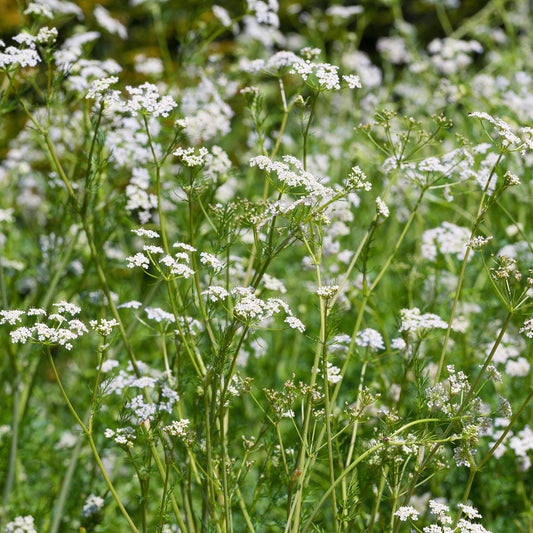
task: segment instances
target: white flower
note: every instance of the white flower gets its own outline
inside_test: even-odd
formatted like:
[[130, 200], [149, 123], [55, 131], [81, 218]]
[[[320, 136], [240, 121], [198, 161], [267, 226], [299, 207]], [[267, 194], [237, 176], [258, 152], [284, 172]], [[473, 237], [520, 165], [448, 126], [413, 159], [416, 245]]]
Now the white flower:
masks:
[[429, 503], [430, 510], [431, 514], [436, 515], [441, 515], [449, 513], [450, 510], [448, 506], [436, 500], [430, 500]]
[[513, 133], [511, 126], [506, 122], [499, 118], [492, 117], [492, 116], [485, 112], [472, 112], [467, 116], [477, 118], [481, 120], [486, 120], [491, 123], [495, 128], [497, 133], [501, 138], [503, 146], [508, 146], [513, 144], [518, 145], [522, 143], [521, 139]]
[[0, 68], [4, 68], [11, 66], [28, 67], [26, 66], [34, 67], [42, 60], [36, 50], [30, 48], [26, 49], [20, 49], [10, 46], [3, 51], [5, 52], [0, 52]]
[[206, 147], [202, 147], [196, 151], [194, 148], [188, 148], [186, 149], [179, 147], [174, 150], [173, 155], [180, 158], [183, 163], [187, 166], [192, 167], [201, 166], [205, 164], [207, 157], [209, 153]]
[[524, 327], [520, 328], [519, 333], [524, 333], [526, 337], [531, 338], [533, 338], [533, 318], [525, 321], [523, 326]]
[[37, 532], [34, 526], [34, 518], [30, 515], [26, 516], [19, 516], [14, 519], [14, 521], [7, 523], [6, 526], [5, 533], [37, 533]]
[[387, 206], [383, 200], [378, 196], [376, 199], [376, 212], [378, 216], [383, 216], [384, 218], [388, 218], [390, 214], [389, 210]]
[[225, 300], [229, 295], [228, 291], [224, 287], [218, 286], [211, 286], [207, 289], [201, 292], [201, 294], [207, 297], [210, 301], [215, 302]]
[[5, 324], [6, 322], [11, 325], [15, 325], [16, 323], [21, 321], [21, 316], [25, 314], [24, 311], [18, 310], [0, 310], [0, 324]]
[[135, 431], [132, 427], [128, 426], [123, 428], [118, 428], [117, 430], [113, 430], [109, 428], [105, 430], [104, 435], [107, 438], [113, 439], [115, 443], [121, 446], [133, 447], [133, 442], [136, 438]]
[[97, 320], [91, 320], [89, 323], [92, 329], [102, 336], [106, 337], [111, 334], [113, 328], [119, 326], [118, 322], [114, 319], [109, 320], [103, 319]]
[[159, 261], [159, 263], [164, 264], [168, 268], [171, 275], [182, 276], [187, 279], [193, 275], [194, 271], [186, 265], [180, 262], [181, 259], [188, 261], [188, 256], [183, 253], [177, 253], [175, 258], [168, 255], [163, 256]]
[[292, 328], [297, 330], [303, 333], [305, 330], [305, 325], [297, 318], [293, 316], [289, 316], [285, 318], [285, 322]]
[[327, 299], [329, 299], [335, 296], [339, 290], [339, 286], [334, 284], [320, 287], [316, 290], [316, 294], [322, 298]]
[[148, 258], [142, 253], [138, 252], [133, 256], [126, 257], [126, 261], [128, 261], [128, 268], [140, 267], [144, 269], [148, 269], [150, 262]]
[[104, 361], [101, 366], [101, 371], [102, 373], [106, 373], [119, 366], [119, 362], [117, 360], [111, 359], [107, 359], [109, 360]]
[[276, 278], [265, 273], [262, 280], [264, 287], [269, 290], [274, 291], [278, 291], [283, 294], [287, 292], [286, 288], [282, 281]]
[[133, 232], [137, 235], [139, 236], [143, 236], [149, 238], [157, 238], [161, 236], [156, 232], [151, 230], [147, 230], [143, 228], [139, 228], [137, 229], [130, 230]]
[[367, 347], [371, 351], [377, 352], [375, 351], [386, 349], [381, 334], [377, 331], [371, 328], [367, 328], [357, 333], [355, 341], [356, 345], [363, 347]]
[[516, 361], [511, 359], [507, 360], [505, 367], [505, 373], [510, 376], [515, 377], [524, 377], [529, 373], [530, 369], [530, 365], [528, 361], [523, 357], [519, 357]]
[[28, 340], [32, 338], [32, 329], [25, 327], [20, 327], [10, 332], [11, 342], [15, 344], [16, 343], [25, 344]]
[[466, 505], [461, 503], [457, 505], [468, 517], [470, 519], [478, 518], [482, 518], [482, 516], [478, 511], [477, 509], [469, 505]]
[[118, 82], [118, 77], [114, 76], [109, 76], [109, 77], [97, 79], [92, 82], [86, 96], [86, 99], [93, 99], [99, 102], [103, 101], [103, 97], [107, 92], [111, 86]]
[[[442, 254], [451, 254], [456, 256], [458, 260], [463, 260], [465, 256], [467, 248], [466, 242], [470, 239], [470, 231], [468, 228], [456, 226], [455, 224], [445, 221], [438, 227], [433, 229], [427, 230], [423, 233], [421, 251], [423, 257], [431, 261], [436, 261], [438, 252]], [[469, 260], [472, 258], [469, 255]]]
[[103, 508], [104, 504], [104, 499], [93, 494], [91, 494], [86, 499], [82, 509], [82, 516], [88, 517], [96, 513]]
[[405, 340], [400, 337], [398, 338], [394, 338], [391, 342], [391, 347], [392, 349], [396, 349], [401, 351], [405, 350], [407, 345], [406, 344]]
[[174, 315], [163, 310], [159, 308], [146, 307], [145, 309], [148, 319], [152, 319], [158, 322], [167, 321], [165, 322], [170, 322], [174, 323], [175, 319]]
[[204, 252], [200, 252], [200, 259], [201, 263], [210, 267], [216, 270], [222, 270], [226, 265], [221, 261], [213, 254], [208, 253]]
[[514, 174], [509, 171], [507, 171], [504, 175], [504, 179], [505, 185], [509, 187], [513, 186], [517, 186], [521, 183], [518, 177]]
[[335, 366], [329, 362], [327, 362], [327, 372], [326, 370], [327, 377], [323, 376], [329, 383], [334, 384], [339, 383], [342, 379], [341, 370], [339, 367]]
[[359, 166], [352, 167], [352, 168], [347, 180], [347, 187], [350, 189], [370, 191], [373, 185], [368, 181], [366, 176]]
[[180, 419], [182, 420], [175, 421], [171, 424], [164, 427], [163, 426], [163, 430], [173, 436], [181, 438], [185, 438], [190, 425], [190, 420], [186, 419]]
[[213, 5], [212, 8], [213, 13], [218, 20], [220, 21], [223, 26], [227, 27], [231, 26], [232, 21], [230, 16], [227, 10], [224, 8], [218, 5]]
[[164, 249], [159, 246], [151, 245], [144, 245], [143, 247], [143, 251], [147, 252], [150, 254], [159, 254], [164, 253]]
[[334, 5], [327, 8], [325, 12], [327, 16], [328, 15], [333, 17], [346, 18], [359, 14], [361, 14], [364, 10], [363, 6], [356, 5], [348, 6], [338, 5]]
[[279, 28], [279, 19], [277, 14], [279, 7], [278, 0], [247, 0], [248, 10], [254, 14], [257, 23], [275, 28]]
[[125, 407], [132, 410], [140, 423], [149, 420], [153, 420], [157, 410], [156, 405], [152, 403], [147, 403], [144, 398], [145, 397], [141, 394], [136, 396], [126, 403]]
[[480, 236], [476, 236], [471, 239], [465, 243], [466, 246], [475, 250], [478, 250], [485, 247], [488, 243], [493, 237], [492, 236], [484, 237]]
[[173, 244], [174, 249], [175, 248], [179, 248], [190, 252], [193, 252], [198, 251], [194, 247], [188, 244], [179, 242], [177, 242]]
[[158, 116], [167, 117], [172, 110], [178, 105], [171, 96], [160, 96], [156, 85], [147, 82], [138, 87], [126, 86], [126, 90], [130, 95], [130, 99], [123, 104], [123, 111], [134, 113], [140, 112], [158, 117]]
[[118, 35], [122, 39], [127, 39], [127, 30], [125, 26], [110, 15], [109, 11], [100, 5], [96, 5], [94, 9], [93, 13], [99, 26], [103, 28], [109, 32], [109, 33]]
[[81, 308], [74, 304], [64, 301], [62, 301], [57, 303], [51, 304], [56, 307], [57, 307], [57, 312], [60, 313], [66, 312], [72, 315], [76, 315], [80, 313], [81, 309]]
[[398, 509], [394, 514], [394, 515], [399, 517], [400, 521], [405, 521], [409, 519], [416, 520], [417, 520], [419, 516], [419, 512], [413, 507], [409, 506], [403, 506], [398, 508]]
[[117, 306], [117, 308], [122, 308], [131, 309], [129, 308], [137, 309], [141, 307], [142, 305], [142, 303], [138, 301], [134, 300], [130, 300], [132, 301], [125, 302]]
[[401, 323], [400, 332], [405, 331], [413, 333], [419, 333], [426, 330], [438, 329], [447, 329], [448, 324], [441, 319], [438, 315], [429, 313], [421, 314], [419, 309], [415, 307], [411, 309], [403, 309], [400, 311]]
[[351, 89], [360, 88], [362, 87], [360, 79], [361, 78], [357, 75], [343, 75], [342, 77], [347, 83], [349, 88]]

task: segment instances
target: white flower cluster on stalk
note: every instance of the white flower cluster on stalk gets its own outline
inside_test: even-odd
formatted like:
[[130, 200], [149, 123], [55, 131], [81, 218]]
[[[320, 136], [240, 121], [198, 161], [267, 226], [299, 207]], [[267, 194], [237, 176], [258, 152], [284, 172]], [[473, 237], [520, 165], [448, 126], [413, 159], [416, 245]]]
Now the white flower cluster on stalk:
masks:
[[156, 85], [147, 82], [137, 87], [128, 85], [125, 89], [129, 96], [129, 99], [124, 99], [120, 91], [110, 89], [119, 81], [115, 75], [107, 78], [98, 79], [92, 82], [85, 98], [97, 101], [109, 110], [119, 113], [126, 113], [134, 115], [139, 113], [156, 117], [168, 117], [170, 112], [178, 106], [172, 96], [166, 95], [161, 96]]
[[0, 69], [34, 67], [42, 60], [37, 50], [37, 45], [49, 45], [54, 43], [58, 37], [58, 32], [56, 28], [42, 27], [36, 35], [25, 32], [19, 33], [12, 38], [19, 46], [10, 46], [6, 47], [4, 41], [0, 40]]
[[[426, 533], [462, 533], [466, 532], [481, 533], [491, 533], [480, 524], [472, 521], [478, 518], [483, 518], [477, 509], [472, 506], [461, 503], [457, 505], [460, 513], [466, 515], [466, 518], [459, 518], [455, 527], [452, 527], [454, 521], [450, 513], [450, 507], [441, 501], [435, 500], [429, 500], [429, 513], [434, 516], [435, 524], [423, 527], [421, 531], [417, 525], [417, 530]], [[398, 517], [400, 521], [418, 521], [421, 512], [412, 506], [402, 506], [395, 511], [394, 515]]]
[[265, 301], [255, 295], [253, 289], [249, 287], [235, 287], [230, 291], [235, 300], [233, 311], [234, 316], [240, 320], [250, 325], [255, 326], [262, 322], [283, 311], [286, 315], [285, 321], [291, 328], [299, 330], [301, 332], [305, 331], [305, 326], [299, 319], [294, 316], [288, 304], [280, 298], [269, 298]]
[[[127, 267], [131, 269], [139, 267], [147, 272], [151, 263], [161, 277], [168, 279], [182, 277], [186, 279], [190, 278], [195, 272], [187, 265], [190, 263], [190, 253], [196, 252], [195, 248], [183, 243], [174, 243], [172, 247], [177, 248], [185, 251], [177, 251], [172, 255], [166, 254], [162, 247], [154, 245], [143, 245], [143, 252], [138, 252], [131, 256], [126, 257]], [[156, 238], [157, 233], [142, 229], [134, 230], [138, 235], [149, 238]]]
[[312, 59], [321, 53], [319, 49], [302, 49], [300, 56], [290, 51], [280, 51], [271, 56], [268, 60], [257, 59], [249, 62], [241, 67], [248, 73], [256, 73], [262, 71], [277, 75], [280, 71], [285, 70], [290, 74], [299, 75], [304, 82], [311, 87], [317, 90], [338, 90], [342, 89], [341, 82], [343, 79], [349, 89], [358, 89], [362, 87], [360, 77], [354, 74], [350, 74], [339, 76], [339, 67], [328, 63], [314, 62]]
[[5, 324], [15, 325], [22, 321], [22, 316], [33, 317], [40, 317], [37, 322], [30, 326], [22, 326], [15, 329], [10, 332], [11, 342], [23, 344], [28, 342], [37, 343], [51, 346], [58, 345], [65, 347], [68, 351], [73, 348], [72, 341], [82, 336], [89, 331], [85, 324], [81, 321], [75, 318], [67, 319], [66, 315], [76, 316], [81, 310], [78, 306], [64, 301], [57, 303], [53, 304], [57, 312], [49, 314], [43, 309], [37, 308], [31, 308], [27, 311], [17, 310], [0, 310], [0, 325]]

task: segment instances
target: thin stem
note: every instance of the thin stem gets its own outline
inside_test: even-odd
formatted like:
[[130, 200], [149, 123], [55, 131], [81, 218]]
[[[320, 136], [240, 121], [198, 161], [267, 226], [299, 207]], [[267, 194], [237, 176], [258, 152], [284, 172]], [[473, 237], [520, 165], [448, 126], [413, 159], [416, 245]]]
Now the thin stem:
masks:
[[139, 532], [128, 513], [124, 507], [111, 481], [108, 476], [102, 463], [91, 434], [89, 430], [79, 416], [72, 404], [63, 386], [55, 365], [50, 348], [47, 344], [45, 350], [61, 394], [69, 410], [88, 439], [94, 457], [97, 463], [103, 477], [117, 505], [134, 533], [139, 533]]
[[318, 93], [313, 95], [309, 117], [303, 136], [303, 166], [304, 170], [307, 170], [307, 160], [308, 146], [309, 132], [312, 121], [313, 118], [317, 100], [318, 100]]
[[[320, 341], [322, 344], [322, 365], [324, 376], [324, 396], [325, 418], [328, 458], [330, 482], [332, 485], [335, 480], [335, 476], [334, 459], [332, 445], [331, 418], [331, 407], [329, 395], [329, 390], [327, 358], [327, 307], [323, 298], [321, 298], [321, 316], [323, 323], [321, 330], [322, 333]], [[337, 508], [336, 495], [334, 490], [331, 496], [331, 502], [333, 514], [333, 524], [336, 532], [338, 531]]]
[[[364, 452], [338, 476], [335, 481], [327, 490], [319, 501], [314, 507], [311, 515], [308, 519], [300, 533], [306, 533], [309, 529], [314, 519], [317, 515], [324, 503], [329, 499], [330, 495], [348, 474], [352, 472], [360, 462], [386, 445], [396, 445], [403, 446], [404, 442], [400, 441], [396, 444], [390, 441], [387, 444], [383, 443], [379, 443], [369, 448]], [[392, 438], [400, 434], [411, 427], [417, 425], [426, 424], [430, 422], [437, 422], [441, 420], [434, 418], [436, 419], [426, 419], [416, 420], [403, 426], [394, 432], [389, 438]]]
[[[464, 279], [467, 264], [470, 253], [470, 246], [466, 250], [458, 280], [449, 320], [438, 365], [438, 369], [435, 378], [435, 383], [439, 382], [443, 367], [448, 344], [450, 337], [452, 326]], [[496, 171], [496, 169], [500, 162], [504, 154], [501, 151], [492, 169], [484, 189], [478, 208], [475, 221], [471, 233], [470, 239], [474, 237], [477, 230], [485, 214], [484, 205], [488, 190]]]
[[160, 510], [159, 515], [157, 533], [161, 533], [164, 524], [164, 520], [163, 520], [167, 494], [168, 489], [170, 466], [170, 461], [168, 457], [166, 459], [165, 475], [164, 479], [163, 494], [161, 500]]
[[524, 410], [529, 402], [533, 397], [533, 389], [531, 389], [528, 395], [522, 404], [519, 409], [512, 418], [507, 426], [498, 439], [493, 445], [487, 454], [482, 461], [477, 464], [477, 470], [480, 470], [484, 465], [492, 456], [496, 450], [503, 441], [507, 436], [511, 429], [514, 425], [516, 421]]
[[[222, 485], [223, 491], [223, 500], [226, 530], [226, 531], [233, 532], [233, 526], [230, 507], [230, 500], [228, 484], [227, 465], [226, 433], [225, 431], [226, 415], [225, 409], [222, 406], [220, 413], [219, 420], [220, 438], [221, 460]], [[222, 395], [220, 401], [223, 406], [224, 403], [224, 398]]]

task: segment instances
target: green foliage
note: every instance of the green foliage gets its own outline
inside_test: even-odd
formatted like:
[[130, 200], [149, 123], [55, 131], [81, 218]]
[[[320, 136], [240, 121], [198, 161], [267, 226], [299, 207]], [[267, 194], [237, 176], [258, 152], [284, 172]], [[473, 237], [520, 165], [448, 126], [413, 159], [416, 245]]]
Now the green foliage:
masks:
[[[0, 411], [0, 531], [12, 531], [305, 532], [495, 531], [532, 531], [530, 471], [533, 440], [530, 427], [533, 252], [529, 231], [533, 137], [530, 86], [533, 72], [521, 57], [533, 44], [529, 2], [491, 1], [476, 9], [473, 3], [382, 1], [351, 7], [270, 2], [215, 4], [137, 1], [121, 12], [114, 2], [88, 7], [67, 2], [20, 5], [22, 31], [0, 45], [1, 113], [5, 123], [0, 171], [0, 332], [4, 356], [0, 361], [3, 407]], [[431, 39], [423, 18], [436, 13], [442, 37]], [[381, 33], [373, 53], [365, 53], [377, 30]]]

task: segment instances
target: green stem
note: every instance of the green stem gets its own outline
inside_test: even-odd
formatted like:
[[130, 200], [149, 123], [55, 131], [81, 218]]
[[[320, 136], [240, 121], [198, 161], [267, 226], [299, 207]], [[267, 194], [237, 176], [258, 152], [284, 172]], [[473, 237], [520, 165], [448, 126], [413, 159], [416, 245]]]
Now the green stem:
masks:
[[527, 397], [509, 423], [504, 431], [499, 438], [494, 444], [489, 451], [482, 461], [477, 465], [477, 470], [480, 470], [483, 466], [490, 458], [494, 454], [496, 450], [506, 437], [514, 425], [516, 421], [524, 410], [529, 402], [533, 397], [533, 389], [531, 389]]
[[225, 521], [225, 531], [233, 533], [233, 526], [230, 507], [230, 500], [228, 484], [227, 465], [226, 433], [225, 429], [226, 419], [226, 411], [223, 406], [224, 402], [224, 398], [221, 394], [221, 406], [219, 420], [221, 459], [222, 484], [223, 492], [223, 501]]
[[62, 396], [69, 410], [76, 420], [83, 432], [87, 437], [92, 451], [101, 473], [118, 507], [134, 533], [139, 533], [139, 532], [128, 513], [124, 507], [111, 481], [108, 476], [102, 463], [94, 442], [92, 435], [79, 416], [77, 412], [71, 403], [62, 384], [61, 380], [56, 368], [51, 352], [50, 347], [46, 344], [46, 352], [57, 383], [59, 387]]
[[[322, 365], [324, 376], [324, 398], [326, 434], [330, 481], [332, 485], [335, 480], [335, 476], [334, 459], [332, 445], [331, 418], [331, 407], [329, 395], [329, 389], [327, 359], [327, 307], [322, 297], [321, 299], [321, 316], [323, 324], [321, 328], [322, 358]], [[331, 495], [331, 503], [333, 515], [333, 525], [336, 531], [338, 531], [337, 508], [336, 495], [334, 490]]]
[[159, 513], [157, 533], [161, 533], [164, 524], [164, 520], [163, 520], [166, 501], [167, 494], [168, 490], [169, 477], [170, 467], [170, 462], [167, 457], [166, 464], [164, 482], [163, 491], [163, 495], [161, 499], [160, 511]]
[[[435, 383], [439, 382], [444, 364], [447, 347], [450, 337], [452, 326], [464, 279], [467, 264], [470, 252], [470, 247], [468, 247], [463, 260], [458, 280], [447, 329], [439, 361], [438, 368], [435, 378]], [[484, 205], [488, 190], [496, 171], [496, 169], [500, 162], [503, 156], [503, 152], [500, 153], [497, 160], [492, 169], [484, 189], [478, 208], [475, 221], [471, 233], [470, 240], [474, 237], [485, 213]]]
[[[329, 499], [330, 495], [342, 481], [345, 477], [353, 471], [359, 463], [375, 452], [386, 445], [395, 445], [394, 442], [389, 441], [387, 444], [381, 443], [375, 445], [368, 449], [363, 453], [337, 477], [335, 481], [327, 490], [319, 501], [314, 507], [311, 515], [308, 519], [300, 533], [306, 533], [309, 529], [314, 519], [317, 515], [324, 503]], [[433, 418], [435, 419], [423, 419], [413, 421], [403, 426], [390, 435], [390, 439], [400, 434], [411, 427], [416, 425], [425, 424], [432, 422], [439, 422], [440, 419]], [[398, 446], [403, 446], [405, 442], [398, 442]]]

